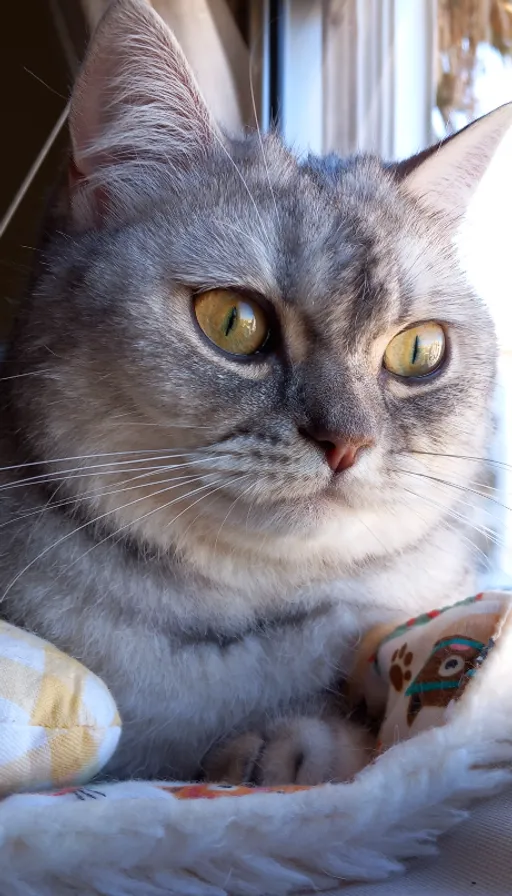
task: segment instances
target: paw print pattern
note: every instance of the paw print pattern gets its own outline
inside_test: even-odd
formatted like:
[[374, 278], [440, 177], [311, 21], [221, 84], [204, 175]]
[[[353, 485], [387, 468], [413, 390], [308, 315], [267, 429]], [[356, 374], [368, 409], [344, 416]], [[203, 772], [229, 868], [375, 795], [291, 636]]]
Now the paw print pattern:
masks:
[[401, 692], [405, 684], [411, 681], [412, 673], [410, 668], [413, 659], [413, 655], [411, 651], [407, 649], [408, 647], [407, 643], [404, 643], [401, 648], [397, 648], [392, 655], [392, 664], [390, 668], [389, 675], [391, 683], [397, 692]]

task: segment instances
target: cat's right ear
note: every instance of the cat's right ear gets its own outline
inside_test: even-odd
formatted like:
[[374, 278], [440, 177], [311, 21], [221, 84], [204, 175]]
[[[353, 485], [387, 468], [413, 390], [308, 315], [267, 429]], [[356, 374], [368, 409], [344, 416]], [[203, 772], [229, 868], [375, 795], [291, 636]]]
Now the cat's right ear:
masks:
[[72, 153], [71, 176], [71, 208], [75, 225], [80, 228], [97, 225], [105, 215], [118, 217], [134, 206], [138, 194], [147, 190], [157, 171], [187, 169], [216, 140], [220, 139], [193, 75], [176, 40], [164, 22], [145, 0], [114, 0], [96, 30], [72, 96], [69, 120]]

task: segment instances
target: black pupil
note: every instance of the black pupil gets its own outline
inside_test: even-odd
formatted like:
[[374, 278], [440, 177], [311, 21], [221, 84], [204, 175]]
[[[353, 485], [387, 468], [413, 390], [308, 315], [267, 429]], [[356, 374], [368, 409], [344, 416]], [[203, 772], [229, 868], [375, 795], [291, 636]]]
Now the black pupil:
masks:
[[459, 662], [459, 660], [455, 658], [451, 659], [446, 662], [446, 668], [448, 669], [452, 669], [458, 666]]
[[415, 339], [412, 356], [412, 364], [415, 364], [416, 361], [418, 356], [420, 341], [418, 334]]
[[226, 337], [227, 337], [235, 325], [237, 320], [238, 314], [236, 306], [233, 306], [230, 310], [227, 316], [226, 320], [224, 333]]

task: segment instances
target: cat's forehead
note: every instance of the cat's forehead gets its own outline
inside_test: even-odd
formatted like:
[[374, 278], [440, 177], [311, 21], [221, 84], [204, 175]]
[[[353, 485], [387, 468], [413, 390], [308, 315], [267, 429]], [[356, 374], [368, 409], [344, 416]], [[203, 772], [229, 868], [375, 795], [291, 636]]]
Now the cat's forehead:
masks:
[[271, 300], [308, 311], [311, 316], [357, 313], [360, 325], [385, 304], [398, 299], [401, 268], [395, 246], [397, 230], [400, 226], [400, 204], [395, 201], [393, 187], [377, 160], [358, 160], [342, 163], [332, 159], [310, 160], [301, 166], [289, 158], [260, 152], [248, 160], [223, 155], [207, 175], [199, 173], [192, 187], [186, 190], [179, 208], [168, 215], [169, 240], [175, 249], [173, 257], [177, 273], [194, 287], [241, 286], [261, 293]]

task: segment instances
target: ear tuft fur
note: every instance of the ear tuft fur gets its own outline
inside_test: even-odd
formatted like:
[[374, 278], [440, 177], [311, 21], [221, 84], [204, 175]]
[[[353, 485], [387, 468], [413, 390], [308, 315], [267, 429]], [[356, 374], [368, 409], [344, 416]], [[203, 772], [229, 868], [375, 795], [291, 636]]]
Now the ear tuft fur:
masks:
[[403, 181], [403, 189], [414, 196], [422, 207], [438, 216], [455, 246], [462, 270], [472, 287], [488, 306], [500, 310], [510, 304], [509, 269], [510, 243], [507, 223], [508, 211], [512, 204], [512, 102], [481, 118], [427, 154], [425, 158], [409, 172]]
[[[502, 158], [504, 144], [512, 140], [512, 103], [503, 106], [474, 122], [452, 137], [411, 160], [400, 164], [405, 174], [404, 187], [427, 207], [442, 214], [448, 218], [457, 221], [468, 211], [471, 201], [486, 179], [494, 176]], [[505, 168], [501, 174], [506, 174]]]
[[192, 158], [200, 157], [216, 136], [215, 126], [189, 67], [178, 44], [167, 26], [145, 0], [114, 0], [97, 28], [72, 96], [70, 115], [70, 128], [73, 162], [76, 178], [72, 197], [75, 216], [82, 224], [88, 225], [109, 206], [116, 207], [130, 202], [130, 187], [136, 193], [154, 170], [168, 167], [182, 169], [189, 166]]

